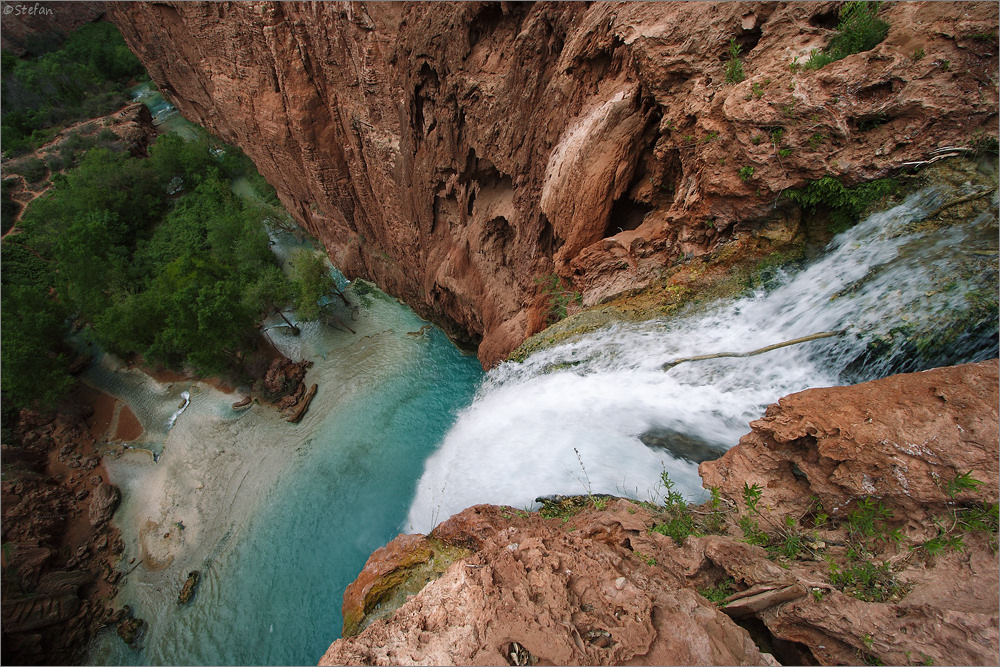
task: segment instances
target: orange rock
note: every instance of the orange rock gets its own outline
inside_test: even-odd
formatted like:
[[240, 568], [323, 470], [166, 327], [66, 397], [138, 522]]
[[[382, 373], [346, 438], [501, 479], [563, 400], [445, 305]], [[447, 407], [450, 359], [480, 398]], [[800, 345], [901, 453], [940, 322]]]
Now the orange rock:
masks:
[[760, 484], [762, 491], [761, 506], [780, 507], [783, 514], [803, 515], [815, 496], [833, 517], [852, 502], [872, 496], [914, 524], [919, 524], [927, 512], [940, 512], [951, 499], [946, 487], [957, 475], [969, 472], [983, 483], [975, 495], [997, 503], [1000, 478], [998, 471], [998, 362], [994, 360], [896, 376], [852, 386], [808, 390], [785, 397], [768, 408], [764, 418], [751, 423], [752, 431], [720, 459], [700, 464], [704, 485], [719, 487], [723, 493], [741, 504], [743, 484]]
[[400, 535], [388, 544], [372, 553], [358, 577], [345, 589], [342, 611], [344, 622], [344, 636], [350, 636], [356, 633], [363, 618], [394, 583], [398, 585], [398, 575], [395, 582], [391, 579], [392, 575], [401, 573], [415, 565], [426, 562], [431, 558], [432, 554], [430, 543], [424, 535]]

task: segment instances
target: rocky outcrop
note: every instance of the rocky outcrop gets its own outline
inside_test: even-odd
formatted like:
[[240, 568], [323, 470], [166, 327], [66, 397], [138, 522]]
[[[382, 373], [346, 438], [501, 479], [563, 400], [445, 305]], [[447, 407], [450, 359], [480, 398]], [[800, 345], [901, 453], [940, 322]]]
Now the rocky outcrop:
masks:
[[[912, 529], [922, 528], [929, 515], [937, 515], [953, 503], [973, 496], [996, 504], [1000, 487], [998, 468], [998, 366], [996, 360], [891, 377], [854, 386], [812, 389], [783, 398], [769, 407], [763, 419], [751, 423], [752, 432], [718, 460], [702, 463], [700, 469], [705, 486], [716, 487], [745, 507], [742, 497], [743, 484], [762, 486], [761, 503], [781, 509], [783, 513], [805, 515], [818, 500], [826, 508], [843, 508], [862, 498], [875, 497], [901, 517], [906, 517]], [[972, 489], [948, 488], [958, 476], [972, 471], [981, 484]]]
[[[483, 364], [492, 365], [552, 319], [554, 293], [579, 294], [585, 306], [655, 282], [678, 256], [702, 256], [724, 243], [757, 236], [776, 245], [804, 233], [797, 208], [778, 194], [829, 174], [850, 183], [885, 176], [946, 146], [968, 146], [979, 130], [995, 137], [997, 7], [989, 3], [883, 3], [881, 15], [891, 28], [879, 46], [813, 71], [800, 68], [813, 50], [825, 47], [837, 22], [835, 3], [393, 3], [159, 2], [112, 4], [109, 13], [156, 82], [184, 115], [241, 147], [276, 188], [288, 211], [325, 245], [332, 259], [347, 275], [368, 277], [464, 342], [478, 345]], [[732, 41], [740, 46], [745, 81], [726, 82], [726, 62]]]
[[[706, 483], [717, 487], [719, 499], [698, 508], [663, 508], [600, 496], [551, 504], [539, 513], [492, 506], [474, 506], [440, 524], [429, 536], [403, 535], [374, 554], [344, 599], [345, 632], [319, 664], [776, 664], [993, 664], [1000, 649], [999, 576], [997, 558], [998, 361], [992, 361], [886, 378], [852, 387], [808, 390], [782, 399], [721, 459], [700, 465]], [[466, 549], [430, 584], [425, 570], [412, 576], [437, 545]], [[676, 519], [689, 520], [693, 535], [676, 534]], [[753, 509], [746, 504], [753, 488], [761, 493]]]
[[99, 483], [91, 495], [90, 509], [88, 513], [90, 522], [93, 526], [97, 527], [102, 525], [111, 519], [121, 500], [121, 495], [119, 490], [114, 485], [103, 483]]
[[116, 567], [124, 546], [117, 529], [107, 520], [121, 496], [107, 481], [94, 444], [103, 437], [109, 421], [98, 419], [88, 402], [94, 397], [80, 390], [49, 416], [23, 411], [17, 418], [4, 423], [2, 502], [3, 663], [8, 664], [70, 664], [78, 662], [91, 637], [106, 624], [115, 623], [121, 618], [106, 602], [115, 594], [122, 574]]
[[[284, 356], [278, 356], [271, 363], [260, 383], [260, 388], [265, 398], [277, 408], [288, 422], [297, 423], [303, 418], [318, 390], [318, 385], [312, 384], [307, 391], [304, 379], [307, 371], [314, 363], [310, 361], [293, 362]], [[248, 397], [232, 405], [234, 409], [244, 408], [250, 405], [252, 397]]]
[[197, 589], [200, 577], [200, 571], [190, 571], [178, 596], [178, 604], [188, 604], [192, 599]]
[[[684, 587], [681, 572], [645, 564], [637, 555], [643, 540], [630, 544], [646, 528], [641, 518], [629, 514], [630, 504], [622, 500], [603, 514], [581, 519], [570, 533], [560, 521], [513, 517], [501, 508], [480, 505], [457, 515], [440, 527], [441, 540], [476, 544], [475, 554], [452, 565], [444, 574], [399, 608], [390, 622], [376, 620], [358, 638], [337, 641], [320, 661], [321, 665], [358, 664], [390, 665], [395, 664], [776, 664], [761, 654], [747, 633], [695, 592]], [[408, 548], [414, 536], [403, 536], [387, 549]]]

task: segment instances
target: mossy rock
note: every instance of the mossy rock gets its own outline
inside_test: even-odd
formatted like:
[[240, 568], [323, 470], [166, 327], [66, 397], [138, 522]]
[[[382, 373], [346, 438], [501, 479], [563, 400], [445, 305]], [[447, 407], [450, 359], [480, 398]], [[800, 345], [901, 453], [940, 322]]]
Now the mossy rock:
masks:
[[451, 564], [468, 556], [472, 552], [467, 549], [450, 546], [434, 538], [422, 538], [419, 544], [408, 549], [404, 557], [396, 561], [392, 570], [377, 578], [366, 591], [361, 608], [347, 604], [346, 594], [343, 612], [344, 619], [342, 637], [350, 637], [359, 633], [375, 620], [390, 616], [411, 596], [419, 592], [424, 586], [440, 577]]
[[133, 646], [141, 636], [143, 629], [146, 625], [144, 620], [140, 618], [131, 617], [123, 620], [117, 625], [117, 634], [128, 646]]

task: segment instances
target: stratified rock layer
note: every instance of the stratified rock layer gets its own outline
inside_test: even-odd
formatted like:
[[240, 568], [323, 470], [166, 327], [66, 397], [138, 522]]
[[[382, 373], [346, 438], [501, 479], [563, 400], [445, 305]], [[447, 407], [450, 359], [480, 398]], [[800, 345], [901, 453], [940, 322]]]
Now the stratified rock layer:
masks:
[[[298, 221], [323, 242], [335, 264], [351, 276], [367, 276], [460, 339], [479, 346], [480, 360], [490, 366], [552, 320], [555, 300], [579, 292], [585, 305], [652, 283], [680, 255], [701, 255], [768, 222], [768, 238], [789, 238], [800, 232], [799, 212], [778, 194], [829, 174], [851, 183], [887, 175], [908, 162], [927, 160], [938, 148], [969, 145], [978, 129], [995, 136], [998, 9], [995, 3], [884, 3], [880, 14], [890, 25], [887, 39], [876, 47], [813, 71], [797, 67], [828, 43], [837, 22], [835, 3], [437, 3], [160, 2], [111, 4], [109, 14], [165, 94], [189, 117], [246, 151]], [[740, 45], [745, 81], [727, 83], [725, 71], [731, 39]]]
[[[590, 509], [575, 514], [569, 504], [554, 518], [496, 506], [474, 506], [442, 523], [428, 536], [402, 535], [372, 556], [356, 582], [347, 588], [345, 607], [345, 638], [335, 641], [319, 664], [994, 664], [1000, 651], [999, 577], [996, 530], [958, 528], [956, 512], [998, 501], [998, 361], [900, 375], [851, 387], [801, 391], [769, 407], [766, 417], [719, 461], [701, 464], [706, 483], [717, 485], [724, 501], [697, 509], [701, 516], [722, 512], [721, 534], [687, 537], [682, 544], [651, 529], [671, 516], [657, 508], [620, 499], [580, 499]], [[400, 595], [390, 604], [394, 586], [411, 593], [413, 564], [426, 561], [434, 544], [468, 549], [442, 575], [408, 598]], [[859, 596], [830, 576], [834, 569], [865, 565], [891, 573], [892, 589]], [[878, 502], [885, 510], [862, 556], [852, 555], [849, 513], [863, 502]], [[737, 525], [739, 517], [750, 518], [771, 535], [771, 550], [748, 544]], [[759, 515], [748, 512], [743, 501], [744, 483], [760, 485]], [[929, 549], [926, 542], [946, 528], [962, 548]], [[983, 484], [964, 491], [948, 485], [964, 472]], [[715, 586], [725, 598], [719, 609], [696, 592]], [[803, 540], [793, 555], [781, 555], [785, 535]], [[830, 518], [817, 519], [817, 501]], [[756, 646], [744, 628], [755, 629]]]

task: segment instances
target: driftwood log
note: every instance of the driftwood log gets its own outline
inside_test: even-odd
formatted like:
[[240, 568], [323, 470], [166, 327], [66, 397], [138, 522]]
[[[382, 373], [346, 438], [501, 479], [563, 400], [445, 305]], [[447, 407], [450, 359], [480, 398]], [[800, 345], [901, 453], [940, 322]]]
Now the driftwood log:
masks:
[[725, 352], [679, 358], [665, 363], [661, 366], [662, 370], [667, 371], [681, 363], [692, 361], [696, 361], [719, 358], [734, 357], [748, 357], [757, 355], [785, 347], [820, 339], [843, 335], [846, 331], [846, 329], [834, 331], [821, 332], [783, 342], [771, 345], [747, 352]]

